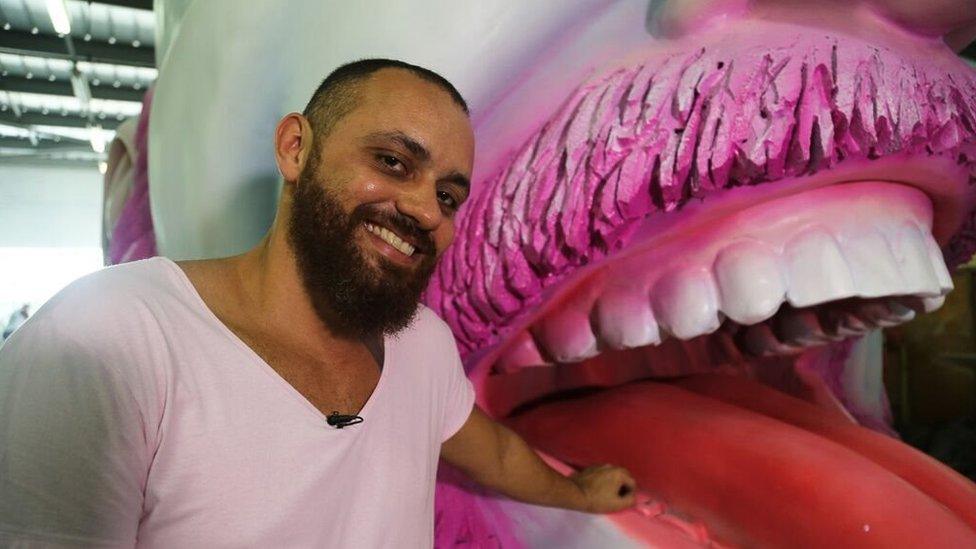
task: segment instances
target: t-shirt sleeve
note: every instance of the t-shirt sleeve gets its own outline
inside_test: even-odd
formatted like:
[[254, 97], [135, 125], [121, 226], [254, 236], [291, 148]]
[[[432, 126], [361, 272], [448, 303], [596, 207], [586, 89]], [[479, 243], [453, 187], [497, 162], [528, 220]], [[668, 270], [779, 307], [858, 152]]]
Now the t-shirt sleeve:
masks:
[[49, 318], [35, 318], [23, 325], [0, 349], [0, 546], [35, 547], [133, 547], [142, 510], [142, 494], [149, 462], [143, 418], [124, 371], [109, 353], [88, 341], [75, 330], [66, 330], [62, 322]]
[[452, 337], [450, 351], [452, 358], [448, 375], [447, 390], [447, 396], [444, 419], [444, 429], [441, 440], [445, 441], [450, 438], [462, 427], [469, 417], [473, 409], [475, 398], [475, 394], [473, 385], [465, 373], [459, 354]]

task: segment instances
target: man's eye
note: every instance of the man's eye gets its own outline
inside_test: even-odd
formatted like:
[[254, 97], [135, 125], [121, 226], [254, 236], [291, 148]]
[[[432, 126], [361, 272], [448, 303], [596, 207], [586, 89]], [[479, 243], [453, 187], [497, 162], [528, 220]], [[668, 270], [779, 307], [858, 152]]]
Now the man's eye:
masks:
[[443, 191], [438, 191], [437, 195], [440, 203], [445, 206], [453, 210], [457, 209], [459, 205], [457, 200], [449, 192]]
[[405, 171], [405, 167], [403, 163], [397, 158], [393, 156], [387, 155], [378, 155], [378, 158], [385, 168], [395, 172], [401, 172]]

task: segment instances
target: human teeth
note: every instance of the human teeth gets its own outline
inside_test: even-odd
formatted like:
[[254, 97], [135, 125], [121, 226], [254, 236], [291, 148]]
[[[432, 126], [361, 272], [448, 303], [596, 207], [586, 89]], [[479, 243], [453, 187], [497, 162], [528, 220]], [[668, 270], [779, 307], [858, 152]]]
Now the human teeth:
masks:
[[385, 228], [368, 223], [364, 223], [367, 230], [376, 235], [405, 255], [412, 256], [415, 251], [415, 247], [403, 240], [391, 231]]
[[721, 309], [728, 317], [741, 324], [754, 324], [772, 316], [782, 303], [786, 288], [786, 284], [777, 253], [766, 244], [753, 240], [744, 240], [727, 247], [718, 254], [714, 264], [715, 276], [721, 298]]
[[850, 270], [834, 238], [824, 228], [814, 228], [802, 233], [786, 244], [784, 252], [786, 259], [789, 286], [787, 297], [793, 307], [804, 307], [853, 296], [856, 292]]
[[596, 309], [600, 339], [612, 348], [617, 349], [635, 348], [657, 343], [661, 341], [658, 325], [653, 315], [649, 299], [641, 292], [636, 294], [624, 291], [610, 290], [600, 297], [597, 302]]
[[900, 293], [933, 296], [941, 294], [940, 284], [929, 257], [923, 234], [919, 230], [914, 224], [908, 223], [889, 233], [889, 240], [893, 254], [905, 283]]
[[859, 296], [864, 297], [878, 297], [900, 293], [902, 289], [903, 283], [897, 263], [884, 236], [876, 231], [870, 230], [864, 233], [854, 236], [846, 240], [843, 244], [844, 255], [848, 261]]
[[653, 293], [653, 310], [662, 327], [679, 339], [686, 339], [712, 332], [720, 326], [721, 321], [718, 311], [717, 292], [709, 268], [699, 268], [673, 272], [659, 280], [655, 285]]

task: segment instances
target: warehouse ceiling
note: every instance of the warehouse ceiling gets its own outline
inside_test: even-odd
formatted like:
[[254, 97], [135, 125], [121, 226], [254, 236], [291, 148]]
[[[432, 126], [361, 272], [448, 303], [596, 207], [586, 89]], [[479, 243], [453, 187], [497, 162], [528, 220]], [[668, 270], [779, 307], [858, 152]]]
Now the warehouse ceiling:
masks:
[[[114, 136], [114, 130], [124, 119], [139, 115], [143, 93], [156, 78], [155, 59], [155, 21], [151, 0], [126, 0], [90, 2], [78, 0], [0, 0], [0, 163], [96, 163], [104, 158], [103, 149]], [[65, 17], [69, 30], [64, 32]]]

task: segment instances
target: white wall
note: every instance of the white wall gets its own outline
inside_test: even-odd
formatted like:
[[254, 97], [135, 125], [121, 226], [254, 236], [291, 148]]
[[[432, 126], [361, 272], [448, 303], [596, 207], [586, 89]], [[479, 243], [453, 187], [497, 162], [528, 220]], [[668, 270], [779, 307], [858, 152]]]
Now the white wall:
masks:
[[102, 176], [94, 166], [89, 168], [0, 165], [0, 247], [97, 247], [101, 245], [100, 236], [102, 189]]
[[0, 329], [5, 325], [10, 313], [24, 303], [30, 303], [32, 312], [51, 296], [73, 280], [100, 267], [102, 258], [100, 237], [102, 198], [102, 177], [97, 168], [49, 167], [18, 165], [0, 165]]

